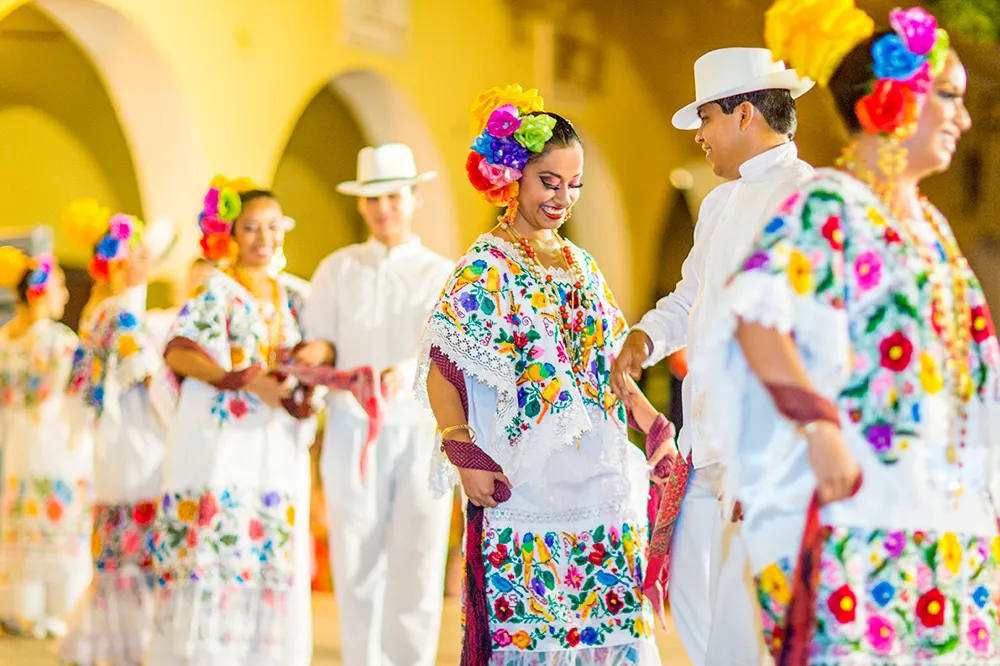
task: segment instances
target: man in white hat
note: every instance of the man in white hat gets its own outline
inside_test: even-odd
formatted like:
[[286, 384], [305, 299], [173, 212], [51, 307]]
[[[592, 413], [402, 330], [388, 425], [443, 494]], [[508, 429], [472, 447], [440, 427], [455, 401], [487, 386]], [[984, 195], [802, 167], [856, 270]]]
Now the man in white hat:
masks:
[[634, 327], [612, 369], [612, 388], [622, 397], [629, 393], [625, 375], [638, 379], [643, 369], [685, 347], [693, 371], [682, 384], [684, 423], [679, 442], [683, 455], [690, 456], [693, 468], [673, 541], [669, 594], [672, 613], [680, 639], [695, 666], [762, 664], [756, 609], [738, 530], [739, 506], [722, 506], [722, 471], [719, 461], [720, 443], [709, 440], [699, 419], [707, 396], [695, 370], [706, 315], [726, 281], [749, 250], [752, 241], [777, 206], [814, 172], [810, 166], [798, 158], [793, 138], [796, 127], [795, 99], [814, 85], [774, 61], [767, 48], [725, 48], [703, 55], [695, 64], [696, 101], [678, 111], [671, 122], [680, 130], [697, 130], [695, 141], [702, 147], [716, 174], [730, 181], [713, 190], [701, 205], [692, 249], [682, 267], [682, 277], [676, 288]]
[[370, 421], [356, 399], [348, 391], [331, 391], [320, 469], [329, 513], [330, 554], [341, 624], [342, 662], [345, 666], [433, 666], [436, 657], [452, 501], [433, 497], [428, 480], [435, 438], [434, 418], [416, 402], [413, 393], [421, 333], [454, 263], [422, 246], [411, 230], [412, 217], [423, 201], [417, 185], [436, 176], [431, 172], [418, 174], [410, 148], [400, 143], [364, 148], [358, 155], [357, 180], [338, 185], [339, 192], [358, 198], [358, 208], [370, 231], [369, 241], [338, 250], [321, 262], [312, 280], [312, 291], [303, 316], [309, 342], [297, 355], [298, 362], [349, 369], [368, 366], [379, 372], [388, 391], [383, 429], [367, 455], [364, 475], [359, 468]]

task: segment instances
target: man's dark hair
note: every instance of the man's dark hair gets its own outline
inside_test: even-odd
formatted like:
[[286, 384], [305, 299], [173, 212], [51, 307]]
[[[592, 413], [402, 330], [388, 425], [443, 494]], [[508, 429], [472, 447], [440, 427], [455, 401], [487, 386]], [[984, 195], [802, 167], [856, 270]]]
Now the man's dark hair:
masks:
[[724, 113], [731, 115], [738, 106], [744, 102], [749, 102], [764, 118], [773, 131], [793, 138], [797, 129], [796, 108], [795, 102], [788, 90], [780, 89], [766, 89], [727, 97], [716, 101]]

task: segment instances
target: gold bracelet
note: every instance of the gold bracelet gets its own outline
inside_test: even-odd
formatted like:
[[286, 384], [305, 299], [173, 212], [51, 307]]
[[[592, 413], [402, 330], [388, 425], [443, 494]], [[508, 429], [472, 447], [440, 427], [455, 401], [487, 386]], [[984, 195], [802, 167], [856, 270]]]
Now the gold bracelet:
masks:
[[459, 430], [464, 430], [468, 432], [473, 444], [478, 440], [475, 432], [469, 424], [460, 424], [447, 427], [441, 431], [441, 436], [442, 442], [446, 439], [448, 435]]

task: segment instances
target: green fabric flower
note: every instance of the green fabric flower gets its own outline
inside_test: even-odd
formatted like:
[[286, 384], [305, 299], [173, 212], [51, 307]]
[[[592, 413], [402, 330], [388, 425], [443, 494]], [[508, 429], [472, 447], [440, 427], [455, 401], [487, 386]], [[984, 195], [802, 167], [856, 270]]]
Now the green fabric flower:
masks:
[[514, 138], [527, 150], [537, 153], [542, 152], [547, 141], [552, 138], [552, 131], [556, 123], [555, 118], [543, 114], [539, 115], [522, 117], [520, 126], [514, 134]]
[[948, 33], [942, 29], [936, 30], [936, 40], [934, 46], [927, 56], [930, 69], [933, 76], [938, 76], [944, 67], [950, 45], [950, 39]]
[[229, 222], [235, 221], [239, 216], [241, 212], [241, 201], [238, 193], [234, 190], [228, 187], [222, 187], [219, 193], [218, 202], [218, 217]]

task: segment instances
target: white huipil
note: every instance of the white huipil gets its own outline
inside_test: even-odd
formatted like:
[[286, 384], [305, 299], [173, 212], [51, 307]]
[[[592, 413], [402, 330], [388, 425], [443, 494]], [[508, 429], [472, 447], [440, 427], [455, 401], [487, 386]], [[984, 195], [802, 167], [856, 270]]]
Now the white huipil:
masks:
[[[695, 666], [722, 664], [758, 664], [758, 653], [764, 649], [753, 623], [752, 581], [746, 571], [744, 552], [737, 527], [728, 521], [729, 506], [720, 510], [721, 483], [720, 444], [706, 436], [704, 420], [705, 401], [712, 399], [705, 391], [706, 382], [692, 372], [682, 382], [684, 423], [677, 442], [683, 455], [691, 454], [693, 470], [674, 537], [669, 594], [672, 612], [681, 641]], [[682, 278], [673, 292], [659, 301], [634, 328], [645, 332], [653, 342], [653, 350], [645, 365], [650, 366], [686, 346], [689, 366], [695, 367], [704, 337], [704, 326], [723, 287], [754, 242], [754, 238], [777, 206], [814, 172], [811, 167], [798, 158], [796, 145], [790, 142], [749, 159], [740, 168], [740, 178], [715, 188], [703, 201], [695, 229], [693, 247], [682, 267]]]
[[374, 240], [343, 248], [322, 261], [314, 276], [304, 318], [306, 337], [330, 342], [336, 350], [336, 365], [341, 370], [370, 365], [377, 373], [393, 367], [400, 375], [398, 396], [386, 402], [384, 427], [369, 453], [365, 478], [360, 475], [360, 458], [368, 433], [368, 418], [355, 398], [347, 391], [332, 391], [327, 398], [328, 414], [320, 467], [329, 516], [330, 555], [340, 613], [341, 635], [352, 639], [344, 642], [342, 657], [345, 666], [380, 664], [399, 666], [429, 666], [434, 664], [443, 598], [443, 585], [452, 500], [434, 498], [427, 481], [435, 444], [433, 416], [414, 399], [413, 390], [421, 334], [453, 263], [422, 246], [415, 236], [403, 243], [391, 249]]
[[78, 338], [66, 326], [45, 318], [34, 323], [22, 337], [11, 338], [8, 325], [0, 329], [0, 453], [3, 457], [0, 502], [0, 620], [18, 618], [36, 623], [59, 618], [72, 609], [91, 578], [90, 543], [93, 466], [90, 432], [73, 419], [64, 394]]
[[135, 308], [134, 295], [128, 293], [103, 300], [81, 325], [80, 339], [67, 392], [87, 410], [94, 437], [94, 459], [95, 515], [92, 548], [94, 579], [73, 620], [69, 635], [59, 651], [61, 660], [71, 663], [139, 663], [148, 642], [152, 619], [153, 585], [152, 555], [153, 527], [160, 486], [165, 440], [173, 404], [164, 384], [163, 363], [160, 350], [142, 323], [143, 310]]

